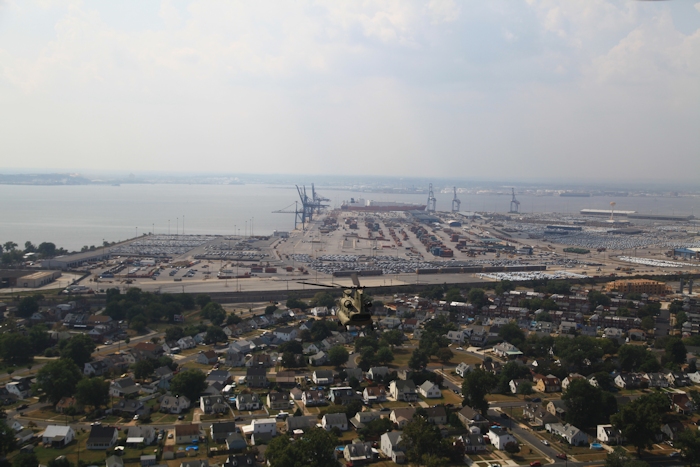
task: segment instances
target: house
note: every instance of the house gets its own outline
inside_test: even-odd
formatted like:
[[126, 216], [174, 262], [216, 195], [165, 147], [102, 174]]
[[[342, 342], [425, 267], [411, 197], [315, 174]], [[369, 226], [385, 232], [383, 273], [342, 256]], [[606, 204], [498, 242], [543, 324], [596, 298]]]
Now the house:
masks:
[[695, 371], [695, 372], [687, 374], [688, 378], [694, 383], [696, 384], [700, 384], [700, 371]]
[[564, 439], [572, 446], [580, 446], [588, 444], [588, 435], [574, 426], [569, 424], [554, 423], [545, 425], [545, 430]]
[[302, 401], [306, 407], [312, 407], [324, 405], [327, 405], [327, 401], [325, 397], [324, 391], [320, 390], [308, 390], [302, 392]]
[[682, 414], [687, 415], [692, 414], [695, 409], [693, 402], [691, 401], [686, 393], [672, 393], [671, 396], [671, 408], [675, 411]]
[[352, 443], [344, 446], [343, 456], [349, 465], [363, 465], [371, 462], [375, 459], [375, 455], [373, 452], [371, 443], [368, 442], [364, 443]]
[[634, 328], [636, 329], [629, 329], [628, 331], [628, 335], [629, 339], [633, 341], [638, 340], [636, 341], [645, 340], [646, 338], [646, 334], [643, 330]]
[[328, 359], [327, 353], [323, 351], [319, 351], [315, 354], [310, 356], [308, 359], [309, 364], [313, 366], [321, 366], [327, 363]]
[[387, 400], [385, 387], [381, 385], [377, 386], [371, 387], [366, 387], [363, 392], [363, 401], [368, 404], [383, 402]]
[[110, 384], [109, 392], [112, 397], [124, 397], [133, 394], [137, 394], [140, 390], [139, 386], [131, 377], [128, 377], [115, 380]]
[[118, 431], [116, 427], [111, 427], [99, 425], [92, 425], [87, 442], [87, 449], [92, 450], [106, 450], [114, 446], [118, 438]]
[[144, 406], [143, 402], [137, 399], [130, 399], [120, 398], [117, 402], [113, 404], [112, 409], [113, 413], [120, 415], [127, 418], [131, 418], [136, 415], [145, 415], [151, 412], [148, 407]]
[[277, 410], [284, 410], [289, 409], [290, 405], [290, 394], [287, 392], [283, 392], [271, 391], [267, 397], [267, 404], [270, 409]]
[[424, 409], [427, 415], [428, 421], [436, 425], [443, 425], [447, 423], [447, 414], [446, 410], [444, 406], [438, 406], [440, 405]]
[[182, 350], [186, 350], [188, 349], [195, 348], [197, 344], [193, 338], [193, 337], [189, 336], [185, 336], [177, 341], [177, 347], [178, 347]]
[[468, 406], [464, 406], [457, 414], [458, 417], [464, 426], [467, 428], [474, 426], [481, 428], [485, 428], [489, 425], [489, 421], [483, 417], [481, 413], [475, 410]]
[[442, 398], [442, 393], [440, 389], [436, 384], [426, 380], [425, 382], [418, 387], [419, 394], [425, 398]]
[[197, 356], [196, 362], [205, 365], [212, 365], [218, 362], [218, 357], [216, 353], [212, 350], [202, 351]]
[[661, 431], [665, 436], [668, 439], [672, 441], [676, 441], [678, 434], [685, 430], [685, 428], [681, 422], [677, 421], [672, 421], [666, 424], [661, 427]]
[[223, 396], [217, 395], [211, 396], [200, 396], [200, 409], [206, 414], [212, 414], [225, 413], [229, 411], [229, 407], [225, 400]]
[[606, 425], [597, 425], [596, 434], [596, 438], [602, 442], [607, 444], [614, 445], [621, 444], [623, 441], [620, 431], [608, 424]]
[[683, 387], [691, 385], [691, 381], [685, 373], [670, 371], [666, 374], [666, 378], [670, 385], [672, 385], [675, 387]]
[[156, 455], [154, 454], [151, 454], [147, 455], [141, 455], [140, 458], [140, 463], [141, 467], [146, 467], [155, 466], [157, 463]]
[[456, 374], [461, 377], [463, 378], [467, 375], [466, 374], [473, 370], [473, 367], [463, 362], [460, 362], [457, 366], [455, 370]]
[[136, 448], [140, 443], [147, 446], [152, 444], [156, 439], [156, 432], [155, 428], [148, 426], [139, 425], [137, 426], [132, 426], [128, 427], [127, 436], [127, 445], [134, 445]]
[[100, 360], [89, 362], [84, 364], [83, 374], [87, 376], [101, 376], [105, 374], [109, 369], [108, 365], [104, 361]]
[[105, 462], [106, 467], [123, 467], [124, 463], [121, 457], [114, 455], [107, 457]]
[[248, 386], [252, 388], [260, 388], [267, 387], [269, 384], [266, 374], [266, 370], [267, 369], [263, 368], [252, 367], [247, 369], [246, 374], [246, 381]]
[[239, 367], [244, 366], [245, 362], [245, 354], [233, 348], [229, 348], [226, 353], [225, 364], [231, 367]]
[[166, 395], [161, 398], [160, 403], [160, 411], [165, 413], [178, 414], [190, 408], [191, 402], [187, 397], [183, 396], [178, 396]]
[[226, 446], [229, 451], [238, 451], [243, 450], [247, 448], [247, 444], [244, 437], [240, 433], [234, 432], [229, 435], [226, 439]]
[[357, 400], [361, 400], [361, 396], [354, 390], [350, 387], [331, 387], [329, 390], [329, 394], [328, 398], [332, 403], [345, 405]]
[[562, 420], [565, 416], [567, 408], [566, 402], [563, 400], [553, 400], [547, 403], [546, 409], [549, 413], [556, 416]]
[[64, 413], [72, 407], [76, 409], [77, 400], [73, 397], [64, 397], [56, 404], [56, 411], [59, 413]]
[[550, 374], [546, 376], [540, 375], [536, 375], [532, 378], [535, 383], [534, 390], [545, 393], [557, 392], [561, 391], [561, 381], [555, 376]]
[[26, 399], [32, 395], [31, 383], [30, 378], [24, 377], [12, 377], [12, 382], [8, 383], [5, 387], [9, 394], [15, 395], [18, 399]]
[[641, 375], [649, 388], [664, 388], [669, 387], [669, 382], [666, 377], [663, 373], [648, 373]]
[[198, 460], [186, 461], [180, 463], [180, 467], [209, 467], [209, 463], [207, 459], [200, 460], [202, 459], [196, 459]]
[[320, 385], [327, 385], [332, 383], [334, 379], [332, 370], [318, 370], [313, 372], [312, 379], [315, 384]]
[[329, 314], [328, 308], [324, 306], [325, 307], [315, 307], [310, 310], [310, 312], [313, 316], [317, 317], [326, 316]]
[[455, 441], [455, 445], [462, 445], [465, 454], [475, 454], [484, 453], [488, 451], [488, 449], [484, 441], [484, 435], [471, 433], [457, 437]]
[[378, 377], [379, 378], [383, 379], [389, 372], [389, 371], [388, 367], [387, 367], [381, 366], [383, 367], [371, 367], [367, 373], [367, 378], [371, 380], [376, 381]]
[[289, 326], [281, 327], [274, 330], [274, 335], [279, 339], [285, 342], [289, 342], [297, 338], [298, 332], [296, 328]]
[[335, 414], [327, 414], [323, 416], [321, 424], [323, 428], [327, 431], [329, 431], [333, 428], [337, 428], [343, 431], [348, 431], [348, 422], [347, 417], [345, 413], [337, 413]]
[[176, 444], [189, 444], [196, 441], [198, 442], [200, 435], [200, 424], [175, 424], [175, 436]]
[[525, 383], [529, 384], [532, 388], [532, 384], [530, 380], [526, 379], [514, 379], [509, 382], [509, 386], [511, 393], [516, 394], [518, 394], [519, 388]]
[[628, 373], [626, 374], [619, 374], [614, 378], [614, 383], [618, 388], [625, 389], [634, 389], [642, 387], [644, 382], [640, 374], [632, 373]]
[[380, 442], [380, 449], [383, 454], [391, 459], [395, 464], [402, 464], [406, 462], [406, 459], [404, 449], [401, 443], [401, 439], [402, 431], [392, 431], [381, 435]]
[[303, 431], [316, 426], [317, 420], [316, 416], [300, 416], [296, 417], [287, 417], [286, 422], [286, 433], [293, 433], [298, 430]]
[[517, 347], [507, 342], [503, 342], [498, 344], [493, 347], [493, 351], [495, 355], [501, 357], [501, 358], [512, 359], [523, 354]]
[[231, 383], [233, 380], [231, 373], [225, 370], [213, 370], [208, 373], [204, 381], [210, 385], [217, 383], [221, 385], [222, 387], [226, 385]]
[[245, 367], [262, 367], [267, 368], [273, 366], [273, 361], [271, 357], [268, 353], [256, 353], [248, 358], [245, 363]]
[[214, 442], [219, 443], [223, 443], [228, 439], [231, 434], [237, 433], [235, 421], [225, 421], [223, 422], [215, 422], [211, 424], [210, 431], [210, 435]]
[[76, 433], [70, 426], [48, 425], [40, 436], [44, 445], [56, 448], [62, 448], [71, 443], [75, 439]]
[[566, 391], [571, 383], [575, 380], [580, 379], [584, 379], [586, 378], [581, 375], [576, 373], [572, 373], [565, 378], [564, 379], [561, 384], [562, 391]]
[[[258, 395], [254, 393], [250, 394], [239, 394], [236, 399], [236, 406], [237, 410], [252, 411], [260, 409], [260, 399]], [[288, 405], [285, 407], [288, 408]]]
[[559, 419], [546, 410], [543, 409], [539, 404], [529, 403], [523, 407], [523, 417], [528, 420], [532, 426], [541, 427], [551, 423], [558, 423]]
[[306, 355], [311, 355], [319, 353], [321, 350], [313, 343], [304, 343], [303, 345], [302, 343], [303, 353]]
[[397, 401], [413, 402], [417, 401], [418, 397], [415, 384], [412, 380], [395, 380], [390, 383], [389, 393], [391, 397], [392, 397]]
[[350, 379], [354, 377], [354, 378], [358, 380], [358, 382], [363, 380], [364, 374], [361, 368], [350, 368], [346, 369], [347, 380], [350, 381]]
[[493, 426], [489, 428], [487, 435], [493, 446], [497, 449], [502, 451], [505, 450], [505, 446], [510, 443], [518, 443], [517, 439], [509, 432], [505, 429], [497, 426]]
[[377, 419], [381, 418], [381, 413], [376, 411], [360, 411], [355, 414], [349, 421], [352, 426], [357, 430], [364, 428], [367, 424]]
[[390, 416], [390, 420], [394, 423], [400, 428], [403, 428], [406, 424], [412, 420], [417, 409], [410, 407], [408, 408], [401, 408], [395, 409], [391, 412]]
[[276, 426], [276, 420], [271, 418], [265, 419], [256, 419], [252, 421], [250, 426], [252, 434], [259, 434], [268, 433], [273, 437], [277, 435]]

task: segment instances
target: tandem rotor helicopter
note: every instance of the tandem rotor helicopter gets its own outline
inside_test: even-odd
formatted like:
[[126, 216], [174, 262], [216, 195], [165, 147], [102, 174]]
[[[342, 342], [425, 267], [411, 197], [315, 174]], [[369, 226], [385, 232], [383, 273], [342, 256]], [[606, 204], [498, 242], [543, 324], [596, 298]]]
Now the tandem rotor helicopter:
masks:
[[351, 276], [353, 286], [349, 288], [345, 288], [339, 285], [332, 285], [304, 282], [303, 283], [309, 285], [331, 288], [343, 288], [343, 294], [337, 301], [338, 308], [337, 315], [341, 323], [345, 326], [354, 326], [359, 327], [368, 326], [372, 327], [372, 316], [371, 312], [372, 304], [371, 300], [365, 299], [363, 295], [365, 287], [361, 286], [357, 274], [353, 273]]

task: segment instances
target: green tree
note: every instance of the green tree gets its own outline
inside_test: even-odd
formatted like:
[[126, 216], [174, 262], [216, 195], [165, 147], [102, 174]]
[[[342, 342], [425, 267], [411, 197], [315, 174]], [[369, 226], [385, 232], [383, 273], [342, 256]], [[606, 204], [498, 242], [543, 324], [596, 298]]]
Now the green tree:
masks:
[[17, 243], [10, 241], [6, 242], [3, 245], [5, 251], [14, 251], [18, 245]]
[[29, 337], [15, 332], [8, 332], [0, 335], [0, 354], [5, 362], [12, 365], [17, 365], [27, 363], [32, 361], [33, 347]]
[[168, 342], [176, 341], [183, 337], [184, 337], [184, 332], [182, 327], [178, 326], [171, 326], [166, 329], [165, 334], [165, 341]]
[[195, 304], [201, 308], [204, 308], [207, 304], [211, 302], [211, 298], [209, 295], [205, 294], [198, 294], [195, 298]]
[[269, 305], [265, 308], [264, 313], [266, 315], [272, 315], [278, 308], [276, 305], [272, 304], [270, 305]]
[[679, 448], [685, 459], [691, 466], [700, 463], [700, 431], [693, 429], [686, 429], [679, 433], [675, 442], [675, 446]]
[[438, 427], [428, 422], [426, 418], [420, 415], [416, 414], [413, 419], [404, 426], [402, 437], [407, 459], [411, 462], [417, 464], [425, 464], [425, 460], [435, 456], [440, 457], [445, 453], [446, 444], [443, 439]]
[[499, 337], [505, 341], [519, 347], [525, 340], [525, 334], [515, 322], [511, 322], [499, 328]]
[[289, 351], [284, 351], [282, 355], [282, 358], [281, 363], [283, 367], [288, 368], [295, 368], [299, 367], [296, 356], [293, 352]]
[[137, 362], [133, 365], [134, 377], [139, 380], [143, 380], [151, 376], [155, 369], [155, 362], [150, 359], [144, 359]]
[[534, 393], [533, 387], [532, 383], [528, 382], [523, 382], [518, 386], [517, 391], [518, 389], [518, 394], [525, 395], [530, 395]]
[[171, 392], [176, 395], [183, 395], [192, 401], [196, 401], [201, 393], [207, 388], [206, 379], [206, 375], [201, 371], [197, 369], [187, 369], [179, 373], [171, 379], [170, 388]]
[[208, 320], [215, 325], [219, 325], [223, 322], [226, 317], [225, 311], [221, 305], [215, 302], [208, 302], [204, 307], [201, 312], [201, 317]]
[[275, 437], [270, 443], [265, 453], [267, 459], [271, 467], [334, 467], [338, 465], [335, 455], [335, 447], [337, 443], [337, 437], [331, 433], [319, 428], [312, 428], [301, 438], [293, 442], [286, 436]]
[[483, 306], [488, 302], [486, 295], [483, 289], [476, 288], [470, 290], [468, 294], [468, 298], [469, 302], [473, 304], [476, 309], [480, 309]]
[[72, 360], [80, 368], [81, 368], [92, 359], [92, 354], [96, 347], [94, 342], [87, 334], [78, 334], [68, 340], [61, 351], [61, 357]]
[[39, 302], [35, 296], [26, 296], [20, 300], [20, 302], [17, 308], [16, 315], [23, 318], [28, 318], [30, 317], [39, 310]]
[[591, 290], [588, 295], [588, 300], [593, 310], [600, 305], [604, 306], [609, 306], [611, 302], [611, 298], [599, 291], [595, 290]]
[[565, 402], [567, 408], [566, 413], [566, 421], [571, 424], [581, 428], [591, 427], [608, 420], [611, 413], [607, 412], [612, 409], [614, 414], [617, 408], [615, 398], [611, 397], [615, 407], [606, 406], [603, 401], [603, 394], [601, 390], [593, 386], [585, 379], [575, 379], [569, 386], [562, 397]]
[[448, 289], [446, 293], [445, 294], [445, 301], [450, 302], [464, 302], [464, 297], [463, 297], [459, 288], [454, 287], [449, 289]]
[[329, 361], [334, 367], [339, 367], [347, 362], [349, 358], [349, 354], [347, 350], [342, 345], [338, 345], [331, 348], [328, 353]]
[[15, 434], [14, 430], [8, 426], [5, 420], [0, 419], [0, 456], [4, 456], [14, 450], [16, 445]]
[[298, 309], [305, 310], [309, 307], [307, 303], [300, 299], [296, 297], [289, 297], [285, 304], [287, 308], [292, 309]]
[[450, 362], [454, 355], [451, 349], [444, 347], [445, 348], [441, 348], [437, 351], [436, 356], [440, 361], [446, 364]]
[[618, 350], [618, 360], [620, 367], [623, 371], [637, 371], [641, 370], [649, 372], [654, 372], [659, 370], [660, 364], [654, 355], [643, 346], [626, 344], [628, 345], [622, 345]]
[[48, 362], [38, 371], [36, 379], [36, 385], [38, 389], [45, 393], [46, 397], [52, 405], [56, 405], [63, 397], [69, 397], [74, 395], [78, 383], [82, 378], [82, 373], [79, 367], [73, 362], [64, 358]]
[[426, 367], [429, 361], [429, 357], [427, 353], [419, 349], [415, 349], [412, 354], [409, 360], [408, 364], [409, 368], [416, 371], [420, 371]]
[[386, 365], [390, 363], [394, 360], [394, 355], [390, 348], [385, 346], [382, 346], [377, 350], [376, 355], [377, 362], [383, 365]]
[[507, 280], [502, 280], [504, 281], [499, 282], [495, 288], [495, 293], [498, 295], [502, 295], [511, 291], [515, 289], [514, 285], [511, 281]]
[[62, 456], [59, 457], [48, 461], [47, 466], [50, 467], [73, 467], [73, 465], [66, 457]]
[[462, 391], [464, 399], [463, 404], [469, 406], [473, 409], [481, 412], [485, 417], [488, 409], [488, 402], [485, 398], [496, 385], [495, 375], [478, 368], [468, 373], [465, 377], [462, 386]]
[[398, 330], [389, 330], [391, 331], [384, 332], [381, 336], [381, 340], [391, 347], [398, 346], [402, 344], [405, 337], [405, 335], [402, 331]]
[[50, 258], [56, 255], [56, 244], [49, 242], [41, 242], [37, 248], [37, 252], [44, 258]]
[[668, 409], [668, 401], [665, 395], [659, 394], [651, 394], [634, 400], [610, 418], [612, 425], [619, 430], [629, 443], [636, 447], [638, 456], [641, 456], [642, 449], [651, 447], [656, 435], [660, 432], [661, 420], [662, 413]]
[[682, 364], [686, 363], [686, 359], [687, 351], [685, 346], [683, 342], [680, 338], [676, 337], [671, 337], [667, 342], [665, 346], [665, 358], [666, 360], [676, 364]]
[[205, 338], [206, 343], [210, 344], [214, 344], [220, 342], [228, 342], [228, 337], [222, 328], [217, 326], [208, 326]]
[[323, 307], [332, 308], [335, 304], [335, 298], [328, 292], [317, 292], [311, 301], [311, 305], [315, 307]]
[[39, 465], [39, 461], [35, 453], [24, 453], [24, 452], [15, 456], [12, 460], [12, 467], [36, 467]]
[[97, 409], [108, 404], [110, 399], [109, 392], [109, 382], [108, 382], [101, 378], [84, 378], [78, 382], [76, 386], [75, 396], [78, 403], [84, 406], [90, 406]]

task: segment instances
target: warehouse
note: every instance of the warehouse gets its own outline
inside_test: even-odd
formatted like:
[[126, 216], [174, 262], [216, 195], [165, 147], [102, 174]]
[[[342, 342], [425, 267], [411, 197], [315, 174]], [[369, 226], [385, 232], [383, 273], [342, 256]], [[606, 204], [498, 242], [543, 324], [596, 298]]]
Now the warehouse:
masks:
[[42, 261], [42, 267], [48, 269], [57, 269], [64, 270], [76, 268], [87, 263], [97, 262], [105, 260], [110, 258], [111, 253], [110, 249], [101, 248], [96, 250], [60, 256], [52, 259]]
[[61, 271], [40, 271], [24, 276], [17, 279], [16, 284], [17, 287], [30, 288], [36, 288], [41, 287], [52, 282], [62, 275]]
[[683, 258], [688, 259], [700, 259], [700, 248], [675, 248], [674, 251], [674, 256]]

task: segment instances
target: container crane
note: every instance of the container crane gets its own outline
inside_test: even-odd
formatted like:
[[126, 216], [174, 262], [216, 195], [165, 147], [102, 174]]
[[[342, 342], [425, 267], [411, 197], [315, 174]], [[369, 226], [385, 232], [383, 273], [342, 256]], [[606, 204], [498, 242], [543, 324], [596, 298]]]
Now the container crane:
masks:
[[454, 193], [454, 197], [452, 201], [452, 212], [455, 213], [460, 211], [461, 201], [457, 198], [457, 194], [456, 187], [453, 187]]
[[512, 199], [510, 203], [510, 213], [519, 213], [520, 202], [516, 199], [514, 191], [514, 188], [512, 188]]

